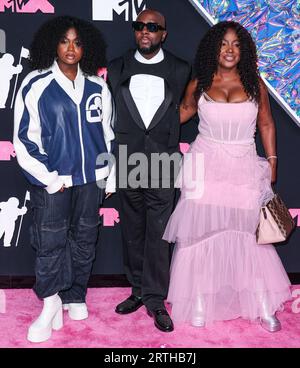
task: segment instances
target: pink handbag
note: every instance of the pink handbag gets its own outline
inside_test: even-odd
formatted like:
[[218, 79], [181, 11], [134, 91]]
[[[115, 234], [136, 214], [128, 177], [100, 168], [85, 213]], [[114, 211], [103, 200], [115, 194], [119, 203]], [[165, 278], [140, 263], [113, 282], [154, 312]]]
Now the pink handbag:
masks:
[[260, 219], [256, 234], [257, 244], [266, 244], [280, 242], [286, 240], [294, 228], [295, 226], [295, 222], [290, 213], [288, 209], [285, 205], [282, 200], [276, 192], [273, 198], [264, 206], [261, 208], [260, 215]]

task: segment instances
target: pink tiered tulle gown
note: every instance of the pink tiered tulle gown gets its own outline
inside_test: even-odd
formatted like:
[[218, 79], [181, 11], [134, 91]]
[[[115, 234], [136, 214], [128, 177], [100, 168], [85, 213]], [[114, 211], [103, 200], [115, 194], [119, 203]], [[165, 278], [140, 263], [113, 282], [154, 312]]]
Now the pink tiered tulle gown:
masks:
[[167, 225], [163, 238], [169, 242], [176, 243], [172, 260], [170, 286], [167, 300], [172, 304], [172, 317], [175, 322], [190, 322], [194, 324], [203, 321], [206, 325], [217, 320], [228, 320], [240, 317], [254, 320], [266, 313], [272, 315], [278, 310], [282, 310], [284, 302], [291, 298], [289, 279], [273, 245], [257, 245], [255, 235], [262, 203], [273, 196], [270, 184], [271, 171], [267, 160], [257, 155], [254, 139], [258, 109], [256, 103], [249, 101], [238, 103], [221, 103], [210, 100], [202, 95], [199, 100], [198, 111], [200, 119], [199, 134], [184, 157], [182, 167], [177, 181], [181, 189], [181, 197]]

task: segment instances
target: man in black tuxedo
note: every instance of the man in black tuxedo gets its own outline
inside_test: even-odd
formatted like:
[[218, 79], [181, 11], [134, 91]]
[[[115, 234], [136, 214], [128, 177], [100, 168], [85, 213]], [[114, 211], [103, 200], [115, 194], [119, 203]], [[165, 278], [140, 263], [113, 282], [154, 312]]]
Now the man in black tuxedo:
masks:
[[[176, 170], [167, 169], [163, 162], [162, 167], [152, 162], [151, 158], [163, 154], [169, 157], [181, 158], [178, 151], [180, 130], [179, 113], [179, 105], [190, 76], [190, 65], [168, 52], [161, 47], [167, 35], [165, 19], [159, 12], [147, 9], [141, 12], [133, 26], [137, 46], [137, 50], [131, 50], [123, 56], [112, 61], [108, 68], [108, 78], [116, 105], [116, 124], [115, 122], [118, 193], [120, 200], [120, 216], [124, 250], [124, 266], [127, 277], [132, 286], [132, 294], [115, 308], [118, 314], [132, 313], [142, 306], [146, 306], [148, 314], [154, 318], [155, 326], [162, 331], [168, 332], [173, 330], [173, 324], [163, 302], [167, 295], [169, 282], [170, 246], [162, 237], [165, 227], [173, 209], [175, 196], [174, 181]], [[133, 173], [137, 173], [137, 162], [141, 160], [141, 155], [149, 160], [145, 163], [140, 161], [138, 178], [133, 182]]]

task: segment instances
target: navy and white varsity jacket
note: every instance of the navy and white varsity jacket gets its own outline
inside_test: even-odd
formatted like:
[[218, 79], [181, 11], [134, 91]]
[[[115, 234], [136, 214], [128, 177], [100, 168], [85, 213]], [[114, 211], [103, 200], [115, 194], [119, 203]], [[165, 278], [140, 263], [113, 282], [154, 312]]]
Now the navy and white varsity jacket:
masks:
[[[102, 78], [94, 76], [85, 76], [78, 65], [77, 78], [73, 81], [69, 80], [61, 71], [56, 61], [50, 68], [41, 72], [33, 71], [26, 76], [19, 90], [16, 98], [14, 116], [14, 146], [18, 161], [28, 179], [32, 184], [44, 187], [49, 194], [57, 192], [62, 186], [69, 187], [97, 181], [106, 178], [110, 172], [106, 161], [102, 166], [96, 165], [97, 155], [111, 151], [111, 142], [114, 138], [112, 127], [113, 108], [111, 95], [105, 82]], [[109, 182], [114, 182], [114, 177], [107, 180], [106, 192], [113, 191], [109, 187]]]

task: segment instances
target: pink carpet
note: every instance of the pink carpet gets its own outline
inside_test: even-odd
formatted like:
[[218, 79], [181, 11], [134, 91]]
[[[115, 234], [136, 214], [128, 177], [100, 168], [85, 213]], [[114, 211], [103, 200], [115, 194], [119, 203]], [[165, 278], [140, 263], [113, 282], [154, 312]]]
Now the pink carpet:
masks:
[[129, 288], [111, 288], [89, 289], [87, 300], [90, 316], [86, 321], [70, 321], [66, 311], [64, 317], [64, 327], [59, 331], [54, 331], [51, 339], [46, 342], [38, 344], [29, 343], [26, 339], [27, 329], [32, 320], [36, 318], [41, 310], [42, 302], [38, 300], [32, 290], [5, 290], [6, 304], [6, 313], [0, 313], [0, 347], [43, 347], [56, 348], [70, 347], [93, 348], [97, 347], [108, 348], [181, 348], [188, 347], [192, 348], [201, 347], [209, 348], [218, 347], [249, 347], [253, 348], [280, 347], [300, 347], [300, 301], [296, 295], [300, 286], [293, 286], [295, 297], [293, 301], [286, 303], [284, 311], [278, 314], [282, 324], [282, 331], [272, 334], [265, 331], [257, 324], [238, 319], [238, 320], [217, 323], [211, 328], [197, 328], [186, 325], [177, 325], [172, 333], [162, 333], [154, 327], [152, 319], [147, 315], [144, 306], [132, 315], [120, 316], [114, 312], [114, 306], [129, 295]]

